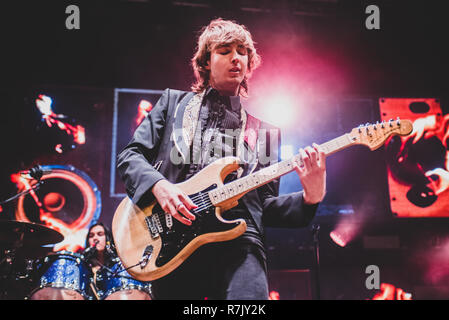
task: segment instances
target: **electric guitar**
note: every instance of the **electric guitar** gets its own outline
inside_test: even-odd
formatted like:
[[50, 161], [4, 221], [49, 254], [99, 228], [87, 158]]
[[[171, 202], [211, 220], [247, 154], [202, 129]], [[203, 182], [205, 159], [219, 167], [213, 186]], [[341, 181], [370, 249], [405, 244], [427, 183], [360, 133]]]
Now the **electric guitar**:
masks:
[[[223, 182], [228, 174], [238, 169], [240, 161], [237, 157], [227, 157], [217, 160], [204, 168], [191, 178], [177, 185], [199, 207], [191, 211], [196, 217], [191, 226], [184, 225], [162, 210], [157, 201], [142, 209], [132, 203], [131, 199], [127, 197], [120, 203], [113, 217], [112, 230], [118, 255], [124, 266], [133, 277], [141, 281], [152, 281], [167, 275], [180, 265], [198, 248], [206, 243], [224, 241], [235, 239], [246, 231], [246, 224], [243, 219], [225, 220], [222, 216], [223, 212], [237, 205], [239, 200], [244, 194], [294, 170], [294, 160], [302, 161], [299, 154], [290, 159], [282, 161], [225, 184]], [[327, 142], [320, 146], [327, 156], [354, 145], [365, 145], [374, 150], [382, 146], [389, 137], [395, 135], [408, 135], [412, 132], [413, 126], [411, 120], [402, 120], [397, 119], [386, 122], [363, 125], [354, 129], [350, 132]]]

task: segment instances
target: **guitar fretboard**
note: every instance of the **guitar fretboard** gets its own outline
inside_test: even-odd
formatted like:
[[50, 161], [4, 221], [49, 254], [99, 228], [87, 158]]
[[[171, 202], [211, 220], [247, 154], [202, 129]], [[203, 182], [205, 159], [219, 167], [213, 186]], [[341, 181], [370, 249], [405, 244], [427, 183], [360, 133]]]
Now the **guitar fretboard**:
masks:
[[[290, 159], [284, 160], [262, 169], [247, 176], [243, 177], [210, 191], [209, 196], [212, 204], [217, 205], [234, 197], [239, 196], [268, 183], [279, 177], [289, 173], [293, 171], [295, 167], [295, 162], [303, 163], [301, 157], [298, 153]], [[327, 156], [355, 144], [355, 140], [351, 139], [350, 134], [346, 134], [319, 145]]]

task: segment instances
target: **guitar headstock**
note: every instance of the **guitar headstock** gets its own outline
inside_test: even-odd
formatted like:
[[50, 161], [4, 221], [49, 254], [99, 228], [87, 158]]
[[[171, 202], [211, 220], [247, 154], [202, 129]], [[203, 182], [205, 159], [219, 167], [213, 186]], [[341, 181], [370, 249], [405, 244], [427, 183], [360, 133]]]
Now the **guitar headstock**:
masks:
[[372, 150], [377, 149], [382, 146], [389, 137], [395, 135], [399, 135], [404, 136], [408, 135], [412, 132], [413, 128], [413, 124], [410, 120], [406, 119], [400, 120], [399, 117], [395, 120], [391, 119], [388, 121], [376, 122], [376, 124], [372, 124], [368, 123], [353, 129], [349, 134], [352, 141], [357, 144], [362, 144], [368, 146]]

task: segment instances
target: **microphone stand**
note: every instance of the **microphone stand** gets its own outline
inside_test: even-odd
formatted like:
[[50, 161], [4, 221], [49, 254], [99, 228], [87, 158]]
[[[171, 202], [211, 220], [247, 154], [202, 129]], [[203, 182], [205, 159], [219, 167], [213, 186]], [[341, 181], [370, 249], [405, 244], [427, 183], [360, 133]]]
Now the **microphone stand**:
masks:
[[319, 271], [320, 267], [319, 250], [319, 241], [318, 237], [320, 226], [316, 224], [314, 224], [311, 231], [312, 231], [314, 246], [315, 269], [315, 297], [316, 301], [321, 299], [320, 292], [320, 276]]
[[0, 206], [2, 206], [22, 196], [32, 192], [38, 190], [40, 186], [45, 182], [41, 180], [41, 179], [44, 173], [44, 172], [41, 166], [38, 165], [29, 170], [29, 174], [33, 179], [37, 181], [37, 183], [29, 189], [27, 189], [3, 201], [0, 201]]
[[33, 186], [29, 189], [27, 189], [15, 195], [10, 198], [0, 202], [0, 205], [3, 205], [13, 200], [18, 198], [23, 195], [25, 195], [31, 192], [32, 191], [38, 190], [40, 186], [44, 183], [44, 181], [38, 180], [38, 182]]

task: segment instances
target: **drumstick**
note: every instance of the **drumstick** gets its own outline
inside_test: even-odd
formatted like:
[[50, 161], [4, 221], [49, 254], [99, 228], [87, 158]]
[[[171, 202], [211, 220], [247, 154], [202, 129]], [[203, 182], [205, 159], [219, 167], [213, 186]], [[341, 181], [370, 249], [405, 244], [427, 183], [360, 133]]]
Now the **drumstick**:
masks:
[[100, 300], [94, 287], [93, 283], [90, 283], [91, 288], [97, 300]]
[[[94, 284], [91, 281], [90, 286], [94, 294], [97, 299], [97, 300], [101, 300], [100, 299], [97, 294]], [[97, 273], [98, 272], [94, 271], [94, 282], [96, 285], [96, 277]]]

